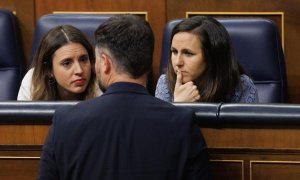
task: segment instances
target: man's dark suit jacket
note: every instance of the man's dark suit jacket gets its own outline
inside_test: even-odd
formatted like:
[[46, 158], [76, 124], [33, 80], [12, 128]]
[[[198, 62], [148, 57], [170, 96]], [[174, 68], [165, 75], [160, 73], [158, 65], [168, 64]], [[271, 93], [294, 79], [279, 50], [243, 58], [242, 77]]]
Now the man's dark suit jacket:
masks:
[[167, 180], [192, 179], [208, 179], [209, 171], [208, 156], [205, 143], [199, 129], [193, 121], [194, 111], [180, 107], [180, 108], [151, 96], [143, 86], [137, 84], [120, 82], [112, 84], [103, 95], [92, 100], [84, 101], [74, 106], [57, 110], [53, 118], [53, 122], [44, 146], [40, 164], [38, 179], [60, 179], [69, 180], [73, 179], [92, 180]]

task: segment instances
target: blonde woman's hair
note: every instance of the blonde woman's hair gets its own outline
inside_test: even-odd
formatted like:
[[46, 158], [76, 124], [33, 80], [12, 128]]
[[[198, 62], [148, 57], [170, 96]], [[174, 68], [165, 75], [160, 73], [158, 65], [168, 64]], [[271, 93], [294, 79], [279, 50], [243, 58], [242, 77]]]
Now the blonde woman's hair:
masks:
[[50, 75], [52, 71], [52, 61], [54, 53], [60, 48], [65, 45], [69, 43], [79, 43], [87, 50], [89, 58], [91, 65], [91, 76], [87, 87], [85, 91], [80, 94], [80, 100], [91, 99], [98, 95], [95, 91], [96, 82], [96, 77], [95, 73], [94, 68], [95, 61], [94, 50], [92, 46], [82, 32], [78, 29], [72, 26], [68, 25], [61, 25], [63, 26], [58, 26], [52, 29], [43, 37], [41, 41], [34, 57], [32, 67], [34, 68], [32, 80], [32, 100], [63, 100], [59, 96], [57, 88], [57, 84], [54, 79]]

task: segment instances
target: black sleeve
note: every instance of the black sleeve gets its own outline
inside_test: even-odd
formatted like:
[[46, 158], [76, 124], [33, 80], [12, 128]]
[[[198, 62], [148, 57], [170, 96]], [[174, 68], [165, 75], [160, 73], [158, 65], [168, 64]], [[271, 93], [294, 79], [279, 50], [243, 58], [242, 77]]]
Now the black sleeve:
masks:
[[49, 180], [57, 180], [59, 179], [58, 170], [56, 162], [54, 147], [55, 147], [55, 117], [57, 116], [54, 116], [52, 120], [52, 124], [49, 130], [48, 135], [46, 139], [43, 148], [43, 152], [40, 161], [40, 165], [37, 179], [40, 180], [46, 179]]
[[206, 144], [204, 138], [201, 133], [200, 129], [197, 125], [194, 120], [192, 124], [190, 135], [188, 141], [190, 142], [189, 145], [188, 149], [189, 149], [187, 162], [186, 163], [184, 172], [183, 177], [184, 180], [202, 180], [211, 179], [210, 169], [209, 158]]

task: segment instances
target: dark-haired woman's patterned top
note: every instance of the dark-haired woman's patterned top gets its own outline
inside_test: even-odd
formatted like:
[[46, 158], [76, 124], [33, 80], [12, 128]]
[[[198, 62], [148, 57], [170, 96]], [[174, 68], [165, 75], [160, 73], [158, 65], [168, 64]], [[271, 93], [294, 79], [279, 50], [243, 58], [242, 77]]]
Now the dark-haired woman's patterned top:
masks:
[[[253, 82], [247, 75], [244, 74], [240, 76], [241, 82], [241, 88], [239, 91], [238, 89], [236, 90], [234, 95], [231, 100], [231, 103], [257, 103], [259, 102], [257, 89]], [[157, 83], [155, 94], [155, 98], [156, 97], [165, 101], [169, 102], [173, 102], [173, 95], [171, 95], [167, 85], [167, 81], [166, 76], [164, 73], [163, 75], [161, 75]]]

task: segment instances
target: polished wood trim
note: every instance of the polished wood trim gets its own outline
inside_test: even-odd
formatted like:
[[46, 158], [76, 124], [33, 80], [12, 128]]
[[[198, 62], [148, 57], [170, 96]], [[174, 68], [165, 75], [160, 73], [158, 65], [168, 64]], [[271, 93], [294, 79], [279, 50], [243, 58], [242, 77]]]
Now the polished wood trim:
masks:
[[12, 159], [16, 160], [17, 159], [24, 159], [28, 160], [29, 158], [29, 160], [34, 159], [40, 159], [40, 157], [37, 157], [33, 156], [35, 157], [27, 156], [0, 156], [0, 160], [3, 159]]
[[111, 15], [116, 14], [127, 14], [142, 15], [146, 18], [144, 19], [148, 21], [148, 12], [146, 11], [128, 11], [130, 12], [124, 11], [126, 12], [122, 11], [115, 11], [99, 12], [91, 12], [83, 11], [85, 12], [77, 11], [53, 11], [53, 14], [113, 14]]
[[274, 11], [270, 12], [186, 12], [186, 18], [187, 18], [191, 15], [203, 14], [212, 15], [284, 15], [284, 12], [280, 11]]
[[260, 154], [279, 155], [283, 154], [296, 155], [300, 155], [300, 149], [296, 148], [285, 149], [283, 148], [255, 148], [251, 147], [247, 148], [237, 147], [219, 148], [217, 147], [215, 148], [208, 148], [209, 153], [212, 154], [216, 154], [220, 153], [225, 154], [247, 154], [251, 155]]
[[221, 160], [211, 159], [210, 162], [227, 162], [240, 163], [244, 164], [244, 160]]
[[280, 164], [300, 164], [300, 161], [279, 161], [275, 160], [277, 161], [273, 161], [259, 160], [260, 161], [256, 160], [250, 160], [250, 164], [258, 163], [269, 164], [275, 164], [273, 163]]
[[0, 151], [42, 151], [43, 144], [39, 145], [34, 144], [18, 145], [12, 145], [8, 144], [6, 145], [0, 144]]

